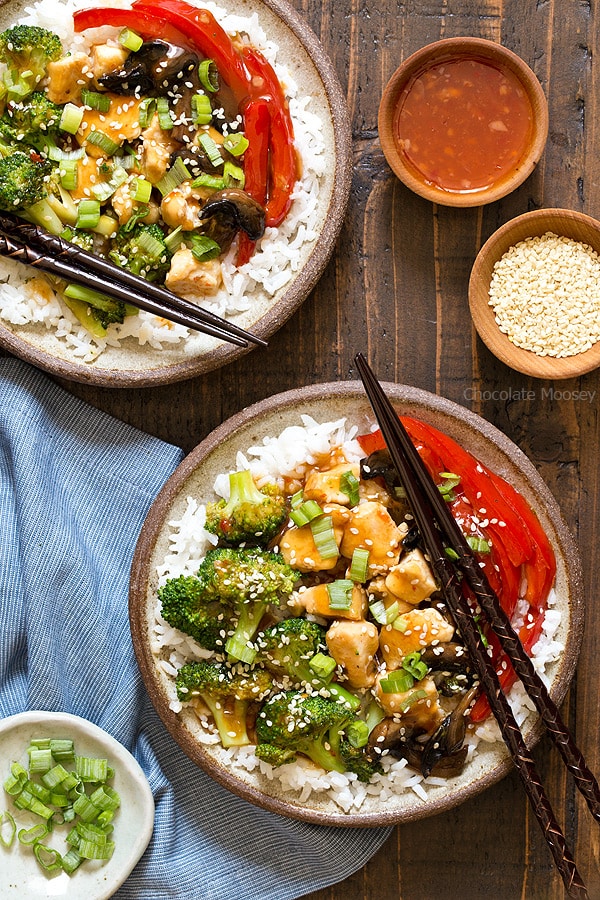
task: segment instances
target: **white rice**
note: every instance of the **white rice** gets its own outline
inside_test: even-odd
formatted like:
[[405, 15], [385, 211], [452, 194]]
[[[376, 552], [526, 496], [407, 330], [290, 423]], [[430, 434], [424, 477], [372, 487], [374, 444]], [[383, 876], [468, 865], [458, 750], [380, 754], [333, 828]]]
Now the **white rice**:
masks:
[[[358, 812], [367, 798], [376, 796], [380, 802], [408, 791], [426, 802], [429, 790], [447, 784], [446, 780], [431, 776], [427, 779], [407, 766], [406, 760], [383, 756], [383, 773], [374, 776], [369, 784], [362, 783], [351, 773], [325, 772], [304, 759], [275, 768], [256, 757], [253, 745], [227, 750], [222, 754], [234, 772], [259, 772], [284, 792], [293, 792], [297, 802], [303, 803], [313, 794], [326, 793], [345, 814]], [[278, 437], [266, 437], [262, 443], [236, 454], [234, 469], [250, 468], [259, 483], [267, 481], [283, 482], [284, 478], [303, 477], [307, 467], [332, 448], [342, 444], [348, 462], [358, 461], [364, 454], [355, 438], [357, 430], [343, 419], [321, 423], [304, 414], [299, 425], [285, 428]], [[216, 538], [205, 530], [205, 506], [193, 497], [188, 497], [186, 511], [180, 520], [170, 522], [170, 548], [157, 572], [159, 586], [169, 578], [195, 573], [204, 555], [215, 544]], [[212, 653], [198, 646], [195, 641], [168, 625], [160, 616], [160, 606], [157, 601], [152, 639], [152, 652], [161, 671], [171, 678], [171, 707], [176, 713], [182, 710], [182, 703], [177, 699], [174, 680], [178, 669], [185, 661], [211, 657]], [[565, 646], [555, 638], [562, 618], [555, 606], [556, 598], [552, 591], [541, 637], [532, 650], [535, 668], [545, 679], [546, 668], [560, 657]], [[468, 750], [467, 764], [477, 756], [479, 743], [495, 744], [503, 742], [497, 724], [491, 717], [468, 733], [465, 744]], [[509, 697], [518, 725], [522, 726], [534, 712], [534, 706], [518, 681], [510, 692]], [[202, 741], [208, 745], [220, 743], [213, 724], [203, 718]], [[227, 497], [228, 473], [224, 473], [215, 480], [214, 491], [216, 497]], [[525, 602], [517, 606], [513, 625], [517, 628], [525, 612]]]
[[[197, 6], [209, 9], [229, 34], [243, 33], [260, 50], [273, 66], [286, 93], [293, 121], [296, 146], [302, 160], [302, 177], [296, 186], [290, 211], [279, 228], [267, 228], [250, 262], [238, 269], [234, 266], [236, 242], [223, 261], [223, 286], [215, 296], [199, 298], [200, 305], [225, 318], [231, 318], [250, 309], [260, 300], [273, 298], [296, 274], [301, 256], [298, 249], [318, 237], [320, 181], [325, 173], [326, 161], [321, 119], [310, 107], [310, 98], [303, 95], [282, 60], [278, 59], [279, 47], [265, 32], [256, 13], [246, 17], [228, 13], [215, 3], [190, 1]], [[98, 338], [89, 334], [56, 295], [46, 296], [24, 289], [32, 271], [15, 261], [3, 260], [0, 270], [0, 318], [15, 326], [41, 323], [69, 347], [74, 357], [83, 362], [92, 362], [108, 347], [119, 347], [126, 337], [159, 350], [166, 346], [181, 345], [191, 354], [201, 347], [203, 338], [184, 327], [170, 323], [144, 312], [127, 318], [124, 323], [111, 325], [105, 338]], [[41, 0], [26, 8], [19, 22], [40, 25], [59, 35], [65, 50], [87, 50], [91, 44], [86, 35], [73, 33], [72, 14], [79, 8], [96, 5], [92, 0]], [[93, 30], [94, 42], [116, 36], [118, 28], [102, 28]], [[116, 1], [111, 7], [128, 7], [129, 3]]]

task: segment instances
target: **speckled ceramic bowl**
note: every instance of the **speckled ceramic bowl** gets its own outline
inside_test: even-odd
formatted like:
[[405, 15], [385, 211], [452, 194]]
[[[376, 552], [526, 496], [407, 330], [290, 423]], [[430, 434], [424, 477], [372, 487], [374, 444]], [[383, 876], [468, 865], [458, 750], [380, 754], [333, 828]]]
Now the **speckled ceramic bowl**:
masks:
[[[377, 826], [426, 817], [459, 804], [501, 779], [513, 765], [503, 745], [480, 745], [478, 754], [459, 776], [431, 789], [425, 802], [410, 790], [382, 801], [368, 796], [359, 811], [345, 813], [327, 797], [314, 794], [304, 803], [296, 793], [279, 790], [275, 781], [230, 765], [219, 746], [207, 746], [198, 739], [199, 725], [193, 713], [176, 714], [170, 709], [169, 677], [158, 665], [151, 646], [157, 583], [156, 569], [169, 551], [170, 522], [180, 519], [190, 496], [202, 502], [215, 498], [211, 490], [216, 475], [235, 468], [236, 452], [261, 443], [264, 437], [277, 435], [288, 425], [301, 425], [302, 413], [322, 423], [345, 417], [365, 433], [375, 420], [360, 382], [344, 382], [310, 386], [271, 397], [241, 412], [216, 429], [182, 462], [153, 504], [140, 535], [133, 562], [130, 595], [130, 618], [135, 651], [147, 689], [165, 726], [190, 759], [228, 789], [251, 802], [280, 814], [310, 822], [347, 826]], [[422, 419], [450, 435], [519, 490], [536, 511], [554, 547], [558, 566], [556, 586], [557, 605], [563, 615], [557, 639], [565, 643], [564, 655], [549, 670], [554, 698], [559, 702], [564, 695], [575, 668], [582, 633], [583, 605], [579, 553], [556, 503], [542, 479], [523, 453], [492, 425], [450, 401], [410, 387], [389, 384], [383, 386], [400, 412]], [[540, 734], [532, 721], [527, 726], [527, 740], [531, 745]]]
[[[265, 290], [257, 291], [247, 310], [235, 316], [236, 324], [267, 340], [294, 314], [316, 285], [332, 253], [342, 224], [349, 195], [351, 172], [351, 132], [345, 99], [332, 64], [315, 35], [294, 9], [284, 0], [224, 0], [217, 5], [224, 11], [247, 17], [255, 15], [268, 38], [277, 44], [300, 93], [311, 98], [306, 111], [320, 117], [324, 149], [314, 233], [298, 247], [287, 282], [270, 293]], [[84, 363], [51, 331], [41, 324], [17, 325], [0, 318], [0, 346], [39, 367], [69, 380], [112, 387], [144, 386], [176, 382], [216, 369], [244, 355], [248, 350], [198, 333], [186, 342], [157, 350], [148, 344], [141, 346], [132, 338], [125, 339], [120, 347], [108, 347], [94, 362]], [[15, 22], [30, 5], [23, 0], [0, 0], [0, 31]], [[0, 259], [0, 280], [2, 276], [2, 263]]]

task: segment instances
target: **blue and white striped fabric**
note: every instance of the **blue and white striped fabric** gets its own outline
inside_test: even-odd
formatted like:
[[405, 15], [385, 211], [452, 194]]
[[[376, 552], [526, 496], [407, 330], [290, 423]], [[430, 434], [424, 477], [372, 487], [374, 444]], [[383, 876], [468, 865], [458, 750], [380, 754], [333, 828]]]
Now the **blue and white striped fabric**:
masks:
[[92, 720], [122, 742], [135, 756], [148, 777], [156, 803], [155, 832], [148, 851], [116, 896], [121, 900], [239, 900], [288, 900], [342, 880], [362, 867], [387, 838], [390, 829], [360, 830], [308, 825], [279, 817], [245, 803], [221, 788], [188, 760], [165, 730], [148, 700], [134, 657], [128, 622], [128, 577], [133, 550], [150, 503], [183, 456], [181, 450], [134, 429], [84, 404], [22, 361], [0, 358], [0, 713], [2, 717], [30, 709], [66, 711]]

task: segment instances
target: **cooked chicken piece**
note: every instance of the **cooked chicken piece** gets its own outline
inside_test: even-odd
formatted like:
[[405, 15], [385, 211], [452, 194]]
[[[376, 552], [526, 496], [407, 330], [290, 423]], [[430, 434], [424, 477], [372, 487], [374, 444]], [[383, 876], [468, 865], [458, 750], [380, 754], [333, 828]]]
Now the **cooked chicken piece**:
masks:
[[358, 505], [352, 512], [351, 517], [344, 531], [340, 548], [342, 555], [351, 560], [355, 548], [362, 548], [369, 550], [369, 571], [371, 575], [386, 571], [398, 563], [401, 550], [401, 542], [404, 532], [394, 521], [384, 506], [377, 502], [367, 501]]
[[89, 142], [88, 138], [91, 132], [100, 132], [119, 145], [127, 141], [135, 141], [142, 131], [139, 122], [139, 109], [141, 101], [131, 97], [123, 97], [107, 94], [111, 102], [109, 112], [103, 112], [93, 109], [86, 109], [76, 136], [80, 145], [85, 145], [86, 154], [96, 157], [104, 157], [111, 155], [96, 144]]
[[387, 589], [385, 575], [371, 579], [368, 585], [369, 602], [378, 601], [382, 601], [387, 609], [395, 604], [399, 613], [407, 612], [413, 609], [412, 604], [406, 602], [395, 596]]
[[364, 501], [368, 500], [378, 502], [387, 508], [396, 506], [398, 502], [389, 492], [385, 486], [377, 479], [360, 480], [359, 491], [360, 500]]
[[[324, 514], [331, 516], [336, 536], [340, 541], [343, 531], [343, 529], [349, 520], [351, 515], [351, 512], [349, 508], [336, 503], [325, 503], [322, 507]], [[339, 528], [339, 533], [335, 530]]]
[[91, 64], [93, 76], [96, 82], [104, 75], [116, 69], [120, 69], [128, 55], [128, 50], [121, 45], [113, 44], [101, 44], [92, 46], [91, 55]]
[[[381, 687], [381, 682], [387, 678], [388, 673], [383, 673], [376, 678], [375, 696], [387, 715], [400, 716], [403, 724], [430, 733], [434, 731], [441, 723], [444, 717], [444, 713], [439, 703], [439, 695], [433, 680], [428, 676], [417, 682], [407, 691], [395, 693], [385, 693]], [[426, 695], [418, 699], [414, 698], [417, 692], [423, 691]]]
[[[303, 573], [330, 570], [337, 566], [339, 558], [338, 556], [324, 558], [318, 551], [309, 524], [301, 527], [292, 527], [283, 534], [279, 542], [279, 550], [287, 563]], [[334, 533], [338, 546], [341, 539], [342, 528], [336, 528], [334, 523]]]
[[336, 620], [330, 627], [326, 634], [326, 642], [331, 655], [344, 670], [350, 687], [361, 689], [370, 687], [375, 683], [376, 671], [375, 657], [379, 644], [379, 635], [377, 627], [372, 622], [350, 620], [344, 621]]
[[47, 74], [48, 78], [47, 89], [48, 99], [57, 104], [61, 104], [79, 100], [83, 88], [90, 85], [92, 77], [91, 61], [87, 54], [80, 52], [76, 52], [70, 55], [51, 62], [47, 65]]
[[352, 588], [351, 603], [349, 609], [332, 609], [330, 605], [330, 598], [326, 583], [300, 590], [294, 596], [295, 605], [306, 611], [307, 613], [329, 619], [339, 619], [364, 620], [368, 608], [365, 589], [360, 585], [355, 583]]
[[161, 128], [156, 114], [147, 128], [142, 131], [142, 149], [141, 160], [143, 173], [148, 180], [154, 184], [160, 180], [167, 170], [172, 154], [179, 148], [180, 144], [172, 138], [168, 131]]
[[341, 484], [343, 476], [349, 472], [358, 480], [360, 475], [360, 468], [358, 464], [343, 463], [325, 471], [311, 470], [305, 480], [304, 493], [304, 498], [314, 500], [321, 505], [325, 503], [334, 503], [349, 506], [349, 495], [342, 490]]
[[185, 182], [166, 194], [161, 203], [161, 213], [164, 220], [169, 227], [174, 228], [180, 227], [185, 231], [191, 231], [198, 227], [201, 223], [199, 212], [202, 205], [201, 198], [198, 192], [192, 189], [189, 182]]
[[409, 551], [402, 557], [397, 565], [392, 568], [386, 577], [385, 582], [386, 588], [395, 596], [408, 603], [415, 605], [430, 597], [437, 589], [437, 585], [430, 567], [420, 549], [416, 548]]
[[420, 650], [427, 646], [448, 642], [453, 638], [454, 628], [435, 608], [415, 609], [401, 615], [390, 625], [383, 626], [380, 635], [380, 650], [389, 670], [400, 667], [405, 656], [412, 652]]
[[215, 294], [218, 290], [222, 283], [221, 265], [219, 260], [215, 259], [204, 262], [197, 260], [193, 255], [190, 249], [182, 245], [175, 253], [172, 258], [170, 268], [165, 280], [166, 287], [178, 295], [192, 299]]
[[[139, 202], [133, 200], [130, 183], [126, 182], [115, 191], [110, 200], [113, 209], [117, 216], [120, 226], [129, 221], [134, 211], [140, 207]], [[148, 208], [148, 212], [140, 221], [144, 224], [153, 224], [159, 221], [160, 216], [159, 207], [155, 202], [151, 201], [150, 203], [145, 204]]]

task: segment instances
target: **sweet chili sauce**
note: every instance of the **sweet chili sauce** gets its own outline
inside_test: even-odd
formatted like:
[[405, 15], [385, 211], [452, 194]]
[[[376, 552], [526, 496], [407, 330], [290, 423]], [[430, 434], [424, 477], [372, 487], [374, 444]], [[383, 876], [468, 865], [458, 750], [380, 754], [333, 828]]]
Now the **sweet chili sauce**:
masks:
[[525, 153], [533, 131], [533, 111], [525, 89], [514, 73], [489, 62], [471, 57], [465, 57], [440, 62], [432, 65], [414, 76], [402, 93], [395, 113], [394, 130], [395, 139], [407, 159], [422, 178], [443, 190], [455, 192], [474, 192], [490, 187], [503, 179], [513, 170]]

